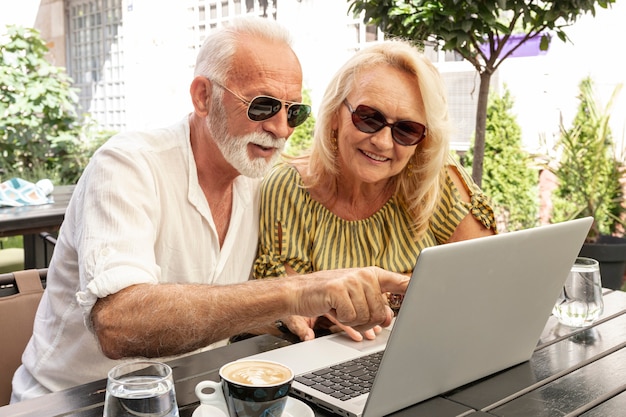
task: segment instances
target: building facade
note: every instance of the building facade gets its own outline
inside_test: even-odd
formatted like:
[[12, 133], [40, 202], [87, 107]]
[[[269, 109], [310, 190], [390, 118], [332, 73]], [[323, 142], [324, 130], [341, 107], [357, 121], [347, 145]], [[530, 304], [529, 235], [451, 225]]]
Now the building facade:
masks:
[[[277, 20], [290, 30], [294, 39], [294, 48], [302, 63], [304, 75], [304, 88], [309, 90], [315, 112], [328, 80], [350, 55], [367, 44], [384, 39], [384, 35], [375, 28], [366, 26], [348, 14], [348, 2], [334, 0], [20, 0], [21, 7], [30, 9], [32, 25], [40, 30], [51, 47], [50, 59], [55, 65], [65, 66], [80, 92], [80, 111], [88, 113], [104, 127], [111, 130], [144, 129], [174, 122], [192, 110], [188, 93], [197, 51], [209, 31], [240, 15], [254, 15]], [[602, 27], [603, 39], [624, 39], [626, 25], [620, 23], [626, 15], [626, 6], [618, 2], [609, 10], [600, 9], [595, 18], [587, 15], [567, 30], [571, 43], [554, 40], [547, 54], [508, 59], [492, 78], [492, 92], [498, 93], [505, 84], [514, 97], [516, 114], [522, 130], [525, 144], [530, 150], [538, 150], [557, 135], [560, 118], [567, 124], [573, 117], [577, 104], [578, 82], [589, 74], [598, 85], [602, 98], [607, 98], [616, 84], [624, 82], [625, 74], [619, 70], [619, 55], [611, 51], [610, 42], [599, 42], [597, 37], [590, 35]], [[453, 148], [466, 150], [473, 135], [479, 77], [471, 65], [452, 54], [427, 49], [426, 52], [438, 67], [447, 85], [451, 116], [455, 129], [452, 139]], [[624, 140], [625, 98], [621, 97], [616, 104], [612, 126], [617, 141]], [[3, 4], [0, 14], [8, 15]], [[16, 6], [11, 2], [12, 14]]]

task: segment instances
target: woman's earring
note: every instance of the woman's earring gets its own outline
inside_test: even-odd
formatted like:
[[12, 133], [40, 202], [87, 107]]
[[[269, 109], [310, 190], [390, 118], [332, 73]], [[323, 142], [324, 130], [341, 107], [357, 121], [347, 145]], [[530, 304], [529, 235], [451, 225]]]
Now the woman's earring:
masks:
[[414, 166], [411, 161], [409, 161], [406, 167], [407, 172], [407, 176], [410, 177], [413, 175], [413, 170]]
[[337, 140], [338, 133], [337, 130], [332, 130], [331, 133], [331, 147], [334, 152], [337, 153], [338, 149], [338, 145]]

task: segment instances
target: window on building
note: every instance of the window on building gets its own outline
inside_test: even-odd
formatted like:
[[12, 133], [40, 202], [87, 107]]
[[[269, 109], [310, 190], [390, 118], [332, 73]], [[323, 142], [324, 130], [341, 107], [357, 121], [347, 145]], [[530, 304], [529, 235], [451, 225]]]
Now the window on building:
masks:
[[69, 37], [68, 48], [68, 72], [74, 81], [74, 86], [79, 89], [79, 114], [88, 113], [103, 127], [113, 130], [123, 130], [126, 124], [125, 113], [123, 39], [121, 27], [122, 19], [122, 0], [70, 0], [68, 7]]
[[376, 25], [366, 25], [362, 23], [362, 17], [356, 18], [348, 17], [348, 31], [352, 33], [351, 37], [352, 37], [351, 43], [348, 49], [352, 51], [356, 51], [361, 49], [369, 43], [376, 42], [384, 40], [384, 33]]
[[425, 42], [423, 52], [428, 58], [431, 62], [435, 63], [438, 62], [439, 58], [439, 50], [435, 42]]
[[194, 33], [194, 37], [197, 41], [194, 49], [199, 49], [207, 35], [207, 30], [215, 29], [222, 26], [230, 20], [238, 16], [245, 15], [251, 15], [269, 18], [276, 20], [277, 8], [277, 0], [197, 0], [197, 5], [190, 6], [189, 10], [193, 16], [190, 30]]
[[[365, 41], [368, 42], [374, 42], [378, 41], [379, 37], [379, 32], [380, 32], [376, 26], [372, 25], [365, 25]], [[382, 37], [382, 33], [381, 31], [381, 35]]]
[[445, 61], [448, 62], [462, 62], [464, 59], [462, 55], [456, 51], [445, 51]]

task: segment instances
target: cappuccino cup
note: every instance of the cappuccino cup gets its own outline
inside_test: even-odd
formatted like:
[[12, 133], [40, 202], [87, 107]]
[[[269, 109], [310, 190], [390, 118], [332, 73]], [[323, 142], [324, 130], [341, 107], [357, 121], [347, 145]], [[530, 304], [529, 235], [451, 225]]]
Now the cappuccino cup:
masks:
[[206, 380], [197, 384], [195, 392], [201, 403], [201, 408], [214, 410], [214, 415], [220, 415], [219, 410], [224, 416], [233, 417], [261, 417], [268, 416], [279, 417], [283, 414], [288, 398], [288, 393], [294, 378], [294, 373], [290, 368], [282, 364], [271, 361], [250, 359], [231, 362], [224, 365], [219, 369], [220, 382]]

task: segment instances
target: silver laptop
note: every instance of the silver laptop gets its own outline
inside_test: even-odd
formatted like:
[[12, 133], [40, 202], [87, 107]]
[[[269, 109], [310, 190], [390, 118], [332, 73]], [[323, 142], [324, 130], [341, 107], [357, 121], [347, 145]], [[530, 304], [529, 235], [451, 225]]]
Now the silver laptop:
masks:
[[[418, 259], [401, 309], [390, 331], [386, 329], [373, 341], [354, 342], [342, 334], [335, 334], [252, 356], [288, 364], [296, 374], [316, 377], [317, 381], [301, 383], [298, 376], [292, 387], [293, 394], [342, 416], [359, 417], [376, 417], [383, 416], [530, 359], [562, 286], [579, 251], [592, 222], [591, 217], [567, 222], [428, 248], [422, 251]], [[346, 395], [333, 382], [325, 368], [378, 351], [384, 351], [368, 394], [356, 396]]]

